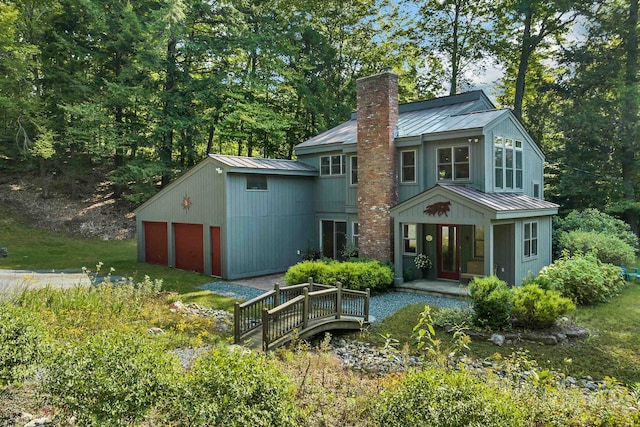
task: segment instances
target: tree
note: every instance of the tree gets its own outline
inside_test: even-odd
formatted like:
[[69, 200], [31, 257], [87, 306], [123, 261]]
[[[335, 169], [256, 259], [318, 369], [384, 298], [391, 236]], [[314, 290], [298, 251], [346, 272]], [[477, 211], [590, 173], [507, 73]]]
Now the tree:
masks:
[[489, 17], [491, 2], [483, 0], [427, 0], [417, 2], [407, 1], [409, 9], [418, 8], [418, 19], [410, 23], [409, 37], [421, 47], [423, 54], [432, 68], [439, 62], [446, 64], [445, 69], [447, 77], [450, 95], [456, 94], [465, 82], [465, 72], [480, 69], [483, 65], [483, 59], [489, 51], [493, 34], [490, 30]]

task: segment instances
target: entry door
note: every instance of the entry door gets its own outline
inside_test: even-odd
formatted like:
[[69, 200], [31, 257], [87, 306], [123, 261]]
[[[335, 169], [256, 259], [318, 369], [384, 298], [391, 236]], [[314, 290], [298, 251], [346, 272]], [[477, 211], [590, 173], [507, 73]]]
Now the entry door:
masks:
[[321, 231], [322, 251], [323, 257], [339, 260], [344, 260], [344, 256], [347, 240], [347, 233], [346, 222], [342, 221], [324, 220], [321, 223]]
[[459, 225], [438, 225], [438, 277], [455, 280], [459, 280]]

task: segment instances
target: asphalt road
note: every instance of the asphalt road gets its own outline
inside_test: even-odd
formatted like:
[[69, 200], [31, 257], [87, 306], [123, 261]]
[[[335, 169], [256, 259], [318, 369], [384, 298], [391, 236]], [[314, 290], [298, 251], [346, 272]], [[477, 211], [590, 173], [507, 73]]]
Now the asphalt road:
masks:
[[60, 288], [67, 288], [77, 286], [87, 286], [91, 284], [90, 278], [85, 273], [79, 272], [32, 271], [24, 270], [14, 270], [0, 269], [0, 294], [4, 293], [19, 292], [25, 289], [45, 287], [48, 286]]

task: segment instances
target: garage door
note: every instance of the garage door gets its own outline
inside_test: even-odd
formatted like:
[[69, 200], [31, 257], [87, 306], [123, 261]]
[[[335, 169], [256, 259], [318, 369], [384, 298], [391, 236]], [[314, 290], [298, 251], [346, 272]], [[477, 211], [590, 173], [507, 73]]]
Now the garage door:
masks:
[[143, 222], [144, 232], [145, 256], [145, 261], [148, 263], [168, 266], [168, 230], [166, 222]]
[[179, 269], [187, 270], [191, 271], [204, 272], [203, 235], [203, 225], [199, 224], [190, 224], [176, 223], [174, 227], [175, 255], [175, 267]]
[[221, 269], [221, 238], [220, 227], [211, 227], [211, 245], [212, 267], [212, 275], [215, 276], [221, 277], [222, 274]]

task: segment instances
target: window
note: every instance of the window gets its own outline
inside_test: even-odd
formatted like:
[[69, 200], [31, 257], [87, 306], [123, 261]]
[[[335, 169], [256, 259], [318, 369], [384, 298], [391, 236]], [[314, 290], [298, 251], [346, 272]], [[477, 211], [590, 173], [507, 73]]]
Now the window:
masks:
[[540, 195], [540, 185], [539, 183], [534, 181], [533, 184], [533, 197], [536, 198], [541, 198]]
[[351, 185], [356, 185], [358, 182], [358, 167], [357, 156], [354, 156], [350, 157], [350, 175], [351, 173], [350, 181]]
[[484, 231], [484, 227], [477, 224], [474, 228], [474, 258], [484, 258], [484, 250], [485, 240]]
[[513, 189], [522, 190], [523, 186], [523, 145], [522, 141], [496, 136], [494, 139], [494, 168], [495, 178], [494, 185], [496, 189], [505, 189], [509, 190]]
[[401, 183], [412, 183], [416, 182], [416, 151], [402, 151], [401, 154]]
[[529, 258], [538, 256], [538, 238], [537, 234], [538, 228], [538, 222], [528, 222], [523, 224], [524, 230], [524, 239], [523, 237], [524, 253], [523, 251], [524, 258]]
[[251, 174], [246, 176], [246, 190], [256, 190], [267, 191], [267, 177], [264, 175], [255, 175]]
[[352, 241], [353, 245], [357, 248], [359, 247], [359, 224], [358, 222], [354, 222], [353, 224], [352, 222]]
[[344, 155], [334, 155], [330, 156], [324, 156], [320, 157], [320, 175], [345, 175], [346, 171], [346, 163]]
[[404, 254], [417, 254], [417, 241], [416, 228], [416, 224], [403, 224], [403, 232]]
[[440, 148], [437, 150], [438, 168], [438, 180], [469, 180], [470, 176], [470, 167], [469, 146], [459, 146], [455, 147]]

